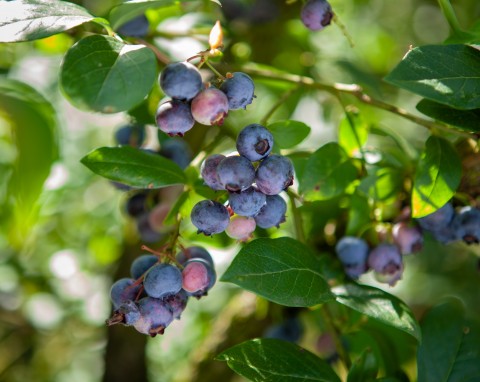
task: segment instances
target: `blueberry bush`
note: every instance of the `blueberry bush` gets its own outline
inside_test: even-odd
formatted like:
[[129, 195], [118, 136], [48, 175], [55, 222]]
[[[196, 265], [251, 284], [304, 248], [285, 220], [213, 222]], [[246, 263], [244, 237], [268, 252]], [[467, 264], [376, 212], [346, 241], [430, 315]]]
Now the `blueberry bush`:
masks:
[[7, 381], [44, 380], [59, 381], [295, 381], [480, 382], [480, 6], [476, 0], [455, 1], [291, 0], [153, 0], [107, 1], [16, 0], [0, 2], [0, 214], [1, 218], [0, 296], [0, 352], [8, 354], [0, 364], [0, 379]]

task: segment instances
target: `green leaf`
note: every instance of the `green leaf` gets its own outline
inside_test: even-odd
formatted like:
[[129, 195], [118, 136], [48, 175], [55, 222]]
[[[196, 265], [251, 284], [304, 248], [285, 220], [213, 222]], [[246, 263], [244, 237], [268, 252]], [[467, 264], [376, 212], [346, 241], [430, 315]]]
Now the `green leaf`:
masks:
[[471, 132], [480, 132], [480, 108], [469, 110], [460, 110], [425, 99], [424, 99], [418, 103], [416, 107], [418, 111], [432, 118], [464, 130]]
[[300, 193], [304, 194], [305, 201], [326, 200], [341, 195], [345, 190], [358, 176], [358, 170], [354, 163], [337, 143], [331, 142], [323, 146], [310, 156], [304, 170], [303, 176], [300, 179]]
[[366, 349], [357, 360], [353, 363], [351, 368], [348, 373], [347, 382], [370, 382], [375, 380], [378, 372], [378, 362], [374, 354], [371, 349]]
[[369, 204], [367, 198], [356, 193], [351, 196], [350, 201], [350, 206], [348, 214], [348, 221], [346, 231], [346, 235], [356, 236], [365, 226], [371, 223], [371, 213]]
[[149, 92], [156, 78], [156, 62], [154, 53], [148, 48], [142, 45], [127, 45], [112, 37], [97, 35], [91, 35], [77, 42], [67, 53], [61, 68], [60, 78], [63, 91], [72, 104], [78, 108], [106, 113], [113, 113], [130, 109], [141, 102]]
[[412, 197], [412, 217], [419, 218], [431, 214], [441, 207], [451, 199], [460, 183], [462, 172], [462, 168], [460, 158], [452, 145], [446, 140], [432, 135], [426, 142], [426, 146], [420, 158], [414, 179]]
[[339, 128], [339, 134], [338, 139], [339, 143], [349, 156], [352, 156], [358, 153], [360, 149], [367, 141], [369, 129], [367, 124], [364, 120], [359, 112], [356, 110], [354, 111], [347, 111], [345, 116], [340, 123]]
[[401, 190], [403, 178], [402, 171], [397, 169], [387, 167], [383, 167], [375, 170], [373, 173], [362, 179], [358, 189], [367, 196], [378, 201], [384, 201], [396, 195]]
[[456, 299], [452, 299], [431, 309], [422, 320], [423, 343], [419, 346], [417, 355], [418, 377], [418, 382], [455, 382], [459, 381], [466, 382], [477, 382], [480, 375], [480, 328], [478, 324], [468, 322], [465, 318], [465, 313], [462, 303]]
[[385, 77], [385, 81], [434, 101], [459, 109], [475, 109], [480, 108], [480, 51], [467, 45], [429, 45], [412, 49], [396, 67]]
[[254, 339], [242, 343], [226, 350], [217, 356], [215, 360], [225, 361], [232, 370], [251, 381], [266, 382], [315, 381], [330, 382], [340, 382], [339, 378], [327, 363], [312, 353], [292, 343], [275, 339]]
[[113, 8], [109, 15], [109, 19], [113, 29], [116, 29], [128, 21], [142, 14], [147, 10], [152, 8], [156, 8], [170, 6], [175, 4], [178, 2], [175, 0], [130, 0], [132, 1], [125, 2]]
[[155, 188], [160, 188], [177, 184], [185, 184], [186, 178], [181, 168], [173, 162], [159, 155], [153, 154], [127, 146], [121, 147], [104, 147], [96, 149], [81, 159], [81, 163], [95, 173], [108, 179], [122, 183], [132, 187], [148, 189]]
[[335, 295], [338, 302], [351, 308], [365, 315], [404, 332], [412, 336], [420, 342], [421, 340], [421, 332], [418, 324], [408, 306], [402, 301], [396, 297], [376, 288], [352, 283], [333, 288], [332, 291]]
[[332, 299], [328, 284], [320, 273], [321, 265], [320, 258], [310, 251], [308, 247], [293, 239], [286, 237], [274, 239], [261, 238], [253, 241], [244, 246], [234, 259], [220, 280], [233, 283], [273, 302], [286, 306], [307, 307], [323, 303]]
[[50, 103], [34, 89], [23, 83], [10, 79], [0, 78], [0, 117], [5, 119], [7, 126], [11, 127], [17, 152], [13, 165], [14, 171], [9, 180], [8, 190], [10, 198], [14, 198], [14, 222], [9, 226], [20, 241], [22, 237], [28, 230], [30, 224], [29, 219], [34, 219], [34, 206], [42, 190], [43, 185], [50, 172], [51, 165], [58, 157], [58, 139], [56, 113]]
[[286, 149], [294, 147], [303, 141], [309, 134], [311, 129], [304, 123], [298, 121], [290, 120], [286, 120], [282, 121], [279, 121], [268, 125], [268, 128], [272, 134], [274, 138], [274, 147], [281, 149]]
[[86, 9], [80, 6], [69, 2], [57, 0], [18, 0], [14, 1], [0, 1], [0, 15], [2, 15], [0, 22], [0, 42], [12, 42], [29, 41], [39, 39], [63, 32], [74, 27], [93, 20], [95, 18]]

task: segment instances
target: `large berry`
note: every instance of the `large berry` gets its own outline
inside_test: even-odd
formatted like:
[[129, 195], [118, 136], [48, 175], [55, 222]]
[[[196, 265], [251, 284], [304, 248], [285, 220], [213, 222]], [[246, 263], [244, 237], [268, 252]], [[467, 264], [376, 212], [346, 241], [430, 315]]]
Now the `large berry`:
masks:
[[243, 108], [252, 103], [254, 96], [254, 85], [253, 81], [250, 76], [244, 73], [240, 72], [235, 72], [221, 84], [220, 90], [226, 94], [228, 101], [229, 109], [234, 110]]
[[181, 271], [175, 266], [168, 264], [163, 263], [152, 266], [145, 276], [143, 283], [145, 291], [149, 297], [162, 298], [178, 293], [182, 287], [182, 280]]
[[230, 216], [226, 207], [218, 202], [210, 200], [204, 200], [197, 203], [193, 208], [191, 212], [191, 221], [197, 228], [199, 233], [203, 233], [208, 236], [214, 234], [223, 232], [229, 224]]
[[142, 125], [135, 125], [129, 124], [119, 128], [115, 133], [115, 141], [120, 145], [128, 145], [134, 147], [140, 147], [145, 139], [145, 127]]
[[217, 167], [217, 176], [220, 184], [227, 190], [231, 192], [240, 192], [250, 187], [255, 179], [255, 169], [250, 161], [244, 157], [240, 156], [229, 156], [222, 160]]
[[228, 100], [226, 96], [221, 90], [212, 87], [206, 89], [198, 94], [192, 101], [191, 106], [191, 112], [194, 119], [198, 122], [204, 125], [211, 125], [218, 126], [223, 124], [224, 120], [227, 116], [229, 108], [228, 105]]
[[181, 100], [191, 100], [199, 93], [203, 85], [200, 73], [195, 66], [187, 62], [179, 62], [167, 65], [162, 72], [160, 78], [160, 86], [165, 94], [173, 98]]
[[428, 231], [433, 231], [440, 230], [448, 226], [452, 222], [455, 212], [455, 211], [451, 203], [446, 203], [445, 205], [438, 209], [434, 212], [424, 217], [418, 219], [418, 222], [422, 228]]
[[265, 229], [270, 228], [275, 226], [279, 228], [279, 225], [285, 221], [285, 215], [287, 207], [286, 203], [281, 197], [277, 195], [267, 196], [265, 205], [261, 208], [259, 212], [254, 218], [256, 222], [257, 226]]
[[229, 204], [234, 213], [241, 216], [252, 217], [258, 214], [260, 210], [264, 205], [266, 201], [266, 195], [259, 191], [253, 187], [251, 187], [239, 193], [229, 193]]
[[371, 251], [368, 257], [368, 266], [373, 269], [376, 277], [378, 281], [387, 283], [392, 287], [402, 277], [403, 271], [403, 265], [402, 256], [397, 246], [392, 244], [388, 244], [384, 243], [377, 246]]
[[256, 173], [255, 183], [260, 191], [267, 195], [276, 195], [290, 186], [293, 182], [293, 165], [289, 158], [284, 156], [275, 154], [268, 157], [260, 163]]
[[346, 274], [350, 277], [354, 279], [358, 278], [359, 276], [367, 271], [367, 260], [369, 248], [367, 243], [363, 239], [350, 236], [346, 236], [339, 240], [335, 248], [337, 255], [344, 267]]
[[480, 210], [472, 207], [467, 206], [462, 208], [455, 217], [452, 224], [458, 238], [459, 239], [464, 240], [467, 244], [480, 243]]
[[214, 264], [212, 257], [208, 251], [204, 248], [199, 246], [193, 246], [184, 249], [176, 255], [176, 261], [183, 265], [187, 261], [191, 259], [201, 258], [205, 260], [213, 266]]
[[145, 297], [138, 302], [138, 306], [140, 313], [140, 317], [134, 324], [135, 329], [140, 332], [154, 337], [158, 334], [163, 334], [165, 328], [172, 322], [174, 318], [172, 313], [165, 302], [162, 300], [150, 297]]
[[201, 175], [206, 185], [215, 190], [223, 190], [224, 188], [220, 183], [218, 179], [217, 173], [217, 169], [218, 165], [225, 157], [224, 155], [220, 154], [214, 154], [207, 157], [203, 162], [201, 166]]
[[112, 286], [110, 292], [110, 297], [112, 302], [115, 309], [118, 309], [120, 305], [128, 301], [135, 300], [140, 290], [140, 285], [136, 285], [134, 279], [130, 278], [123, 278], [116, 281]]
[[330, 5], [327, 0], [308, 0], [302, 8], [301, 13], [301, 19], [304, 25], [309, 29], [313, 31], [320, 30], [326, 26], [330, 24], [334, 14], [333, 13]]
[[420, 230], [417, 226], [409, 226], [406, 222], [401, 222], [394, 225], [392, 229], [392, 233], [394, 241], [398, 246], [402, 254], [408, 254], [418, 252], [422, 249], [423, 243], [423, 236]]
[[130, 273], [133, 279], [138, 279], [146, 272], [154, 265], [158, 262], [157, 256], [148, 254], [140, 256], [133, 261], [130, 268]]
[[173, 99], [160, 104], [156, 113], [156, 124], [160, 130], [171, 136], [176, 136], [174, 135], [182, 136], [194, 126], [195, 121], [191, 112], [190, 105], [184, 102]]
[[190, 163], [192, 159], [192, 152], [189, 145], [183, 139], [177, 138], [173, 138], [162, 141], [160, 150], [160, 154], [176, 163], [180, 168], [185, 169]]
[[258, 161], [266, 157], [271, 152], [273, 145], [273, 137], [269, 130], [263, 126], [258, 124], [251, 124], [242, 129], [237, 138], [236, 145], [238, 153], [251, 161]]
[[241, 216], [236, 216], [232, 217], [228, 226], [226, 229], [226, 234], [230, 237], [237, 240], [244, 241], [249, 239], [256, 228], [256, 222], [254, 218]]

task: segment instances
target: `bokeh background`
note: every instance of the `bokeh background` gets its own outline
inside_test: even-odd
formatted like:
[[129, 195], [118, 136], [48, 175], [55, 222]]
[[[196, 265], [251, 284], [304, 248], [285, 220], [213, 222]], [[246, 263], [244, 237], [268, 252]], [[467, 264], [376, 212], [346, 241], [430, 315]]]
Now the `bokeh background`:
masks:
[[[114, 280], [127, 275], [131, 261], [140, 254], [142, 241], [133, 222], [125, 212], [125, 202], [129, 195], [87, 170], [78, 160], [98, 146], [113, 146], [115, 129], [129, 122], [126, 114], [102, 115], [78, 111], [63, 98], [58, 85], [58, 74], [63, 55], [82, 33], [99, 32], [87, 24], [71, 32], [28, 43], [0, 44], [0, 75], [27, 83], [38, 91], [53, 104], [58, 116], [59, 157], [52, 167], [33, 214], [19, 224], [19, 219], [12, 220], [12, 190], [6, 187], [17, 154], [13, 134], [7, 120], [0, 118], [0, 380], [7, 382], [42, 381], [62, 382], [129, 381], [173, 382], [188, 381], [242, 381], [224, 363], [212, 360], [220, 351], [244, 340], [260, 336], [272, 325], [292, 313], [228, 284], [218, 283], [205, 299], [190, 301], [181, 319], [170, 326], [164, 336], [150, 339], [126, 327], [106, 328], [105, 323], [111, 312], [109, 289]], [[217, 62], [219, 69], [252, 67], [252, 62], [327, 82], [359, 83], [368, 94], [404, 108], [415, 114], [416, 97], [394, 89], [381, 81], [412, 46], [441, 43], [449, 36], [449, 28], [435, 0], [331, 0], [332, 6], [343, 26], [333, 25], [320, 32], [307, 31], [299, 19], [301, 3], [270, 0], [221, 0], [223, 8], [210, 1], [194, 1], [146, 11], [151, 26], [148, 37], [171, 60], [183, 60], [207, 48], [208, 32], [217, 19], [221, 20], [225, 33], [224, 57]], [[379, 286], [405, 300], [420, 319], [427, 308], [445, 296], [454, 295], [463, 300], [472, 319], [480, 316], [479, 248], [458, 243], [445, 247], [427, 238], [424, 251], [406, 259], [404, 279], [393, 288], [379, 284], [368, 275], [362, 277], [361, 282]], [[272, 120], [293, 119], [305, 122], [312, 128], [311, 136], [300, 146], [303, 151], [313, 150], [337, 137], [337, 132], [344, 110], [337, 100], [322, 92], [299, 91], [287, 99], [273, 115]], [[357, 105], [376, 134], [369, 139], [369, 147], [398, 147], [393, 152], [406, 168], [414, 164], [427, 136], [427, 131], [397, 116], [362, 105]], [[286, 90], [280, 84], [258, 79], [255, 102], [245, 111], [232, 113], [225, 124], [236, 132], [249, 123], [258, 122]], [[305, 216], [310, 239], [322, 251], [329, 250], [329, 223], [343, 217], [339, 200], [335, 203], [317, 203], [313, 212]], [[194, 235], [192, 227], [186, 227], [185, 243], [204, 245], [212, 252], [220, 276], [240, 246], [231, 240], [208, 239]], [[322, 324], [317, 312], [304, 309], [298, 312], [303, 328], [300, 344], [322, 356], [331, 357], [321, 343]], [[396, 341], [396, 356], [404, 365], [411, 380], [415, 380], [415, 348], [408, 338], [385, 329], [384, 347]], [[480, 3], [476, 0], [452, 0], [460, 22], [467, 29], [480, 19]], [[354, 325], [343, 334], [352, 351], [371, 341], [369, 325], [361, 331]], [[107, 17], [110, 10], [118, 1], [76, 1], [96, 15]], [[288, 222], [271, 235], [278, 236], [292, 235], [292, 223]], [[155, 126], [149, 126], [147, 147], [158, 145]], [[233, 141], [224, 141], [217, 150], [232, 151]], [[186, 138], [195, 153], [196, 136], [187, 134]], [[356, 103], [346, 96], [345, 104]]]

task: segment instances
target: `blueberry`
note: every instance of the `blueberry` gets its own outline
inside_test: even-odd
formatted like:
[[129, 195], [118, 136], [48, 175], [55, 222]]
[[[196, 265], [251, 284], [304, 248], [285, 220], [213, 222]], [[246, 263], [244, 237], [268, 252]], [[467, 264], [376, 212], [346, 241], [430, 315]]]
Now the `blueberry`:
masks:
[[164, 300], [167, 308], [171, 311], [174, 319], [180, 319], [181, 314], [184, 310], [186, 307], [188, 300], [188, 296], [186, 292], [182, 289], [181, 291], [176, 294], [168, 297]]
[[229, 156], [220, 161], [217, 167], [217, 176], [220, 184], [227, 190], [231, 192], [240, 192], [250, 187], [255, 179], [255, 169], [250, 161], [244, 157], [240, 156]]
[[150, 219], [150, 213], [148, 212], [139, 216], [136, 221], [137, 231], [142, 241], [149, 243], [154, 243], [160, 241], [164, 235], [154, 229], [151, 224]]
[[240, 72], [233, 72], [231, 76], [224, 81], [220, 87], [220, 90], [224, 92], [227, 97], [228, 101], [229, 109], [233, 110], [240, 109], [246, 109], [247, 105], [251, 104], [254, 97], [254, 85], [253, 81], [250, 76], [244, 73]]
[[301, 13], [301, 19], [304, 25], [309, 29], [313, 31], [321, 30], [326, 26], [330, 24], [332, 19], [334, 15], [330, 5], [328, 1], [324, 0], [308, 0], [302, 8]]
[[427, 231], [431, 231], [440, 230], [446, 227], [452, 222], [455, 212], [455, 211], [451, 203], [446, 203], [446, 204], [431, 214], [428, 215], [417, 220], [421, 227]]
[[217, 167], [220, 162], [226, 157], [221, 154], [214, 154], [207, 157], [203, 162], [200, 169], [201, 175], [206, 185], [215, 190], [223, 190], [224, 188], [219, 182], [217, 175]]
[[268, 338], [273, 338], [286, 341], [295, 343], [299, 341], [303, 333], [303, 327], [299, 319], [295, 316], [296, 317], [290, 317], [281, 323], [267, 328], [267, 329], [263, 337]]
[[236, 146], [238, 153], [251, 161], [258, 161], [268, 156], [272, 150], [273, 144], [273, 137], [269, 130], [263, 126], [258, 124], [250, 124], [243, 129], [239, 134], [236, 142]]
[[228, 227], [230, 216], [228, 211], [225, 206], [215, 201], [209, 200], [204, 200], [197, 203], [193, 208], [191, 212], [191, 221], [197, 228], [199, 233], [203, 233], [208, 236], [214, 234], [223, 232]]
[[198, 298], [207, 295], [208, 291], [213, 287], [216, 281], [216, 273], [213, 265], [212, 265], [206, 260], [199, 258], [191, 259], [186, 262], [184, 270], [188, 268], [188, 271], [183, 276], [183, 289], [186, 291], [187, 295], [193, 296]]
[[176, 136], [174, 135], [182, 136], [194, 126], [195, 122], [191, 112], [190, 105], [180, 100], [173, 99], [160, 104], [156, 112], [156, 123], [158, 128], [162, 131], [171, 136]]
[[443, 244], [448, 244], [457, 241], [461, 239], [458, 234], [457, 231], [454, 226], [453, 221], [452, 222], [452, 223], [447, 226], [437, 230], [431, 231], [432, 236], [436, 239], [435, 240]]
[[140, 317], [134, 324], [135, 329], [141, 333], [149, 335], [153, 337], [159, 334], [163, 334], [164, 330], [174, 319], [172, 312], [168, 308], [166, 303], [162, 300], [150, 297], [145, 297], [138, 302], [138, 306], [140, 313]]
[[228, 100], [226, 96], [221, 90], [211, 87], [201, 92], [192, 100], [191, 107], [191, 112], [194, 120], [204, 125], [209, 125], [218, 126], [223, 124], [224, 120], [227, 116], [229, 108], [228, 105]]
[[148, 33], [149, 28], [149, 24], [148, 20], [144, 14], [136, 17], [121, 25], [118, 29], [118, 34], [125, 36], [136, 37], [145, 37]]
[[163, 298], [178, 293], [182, 286], [182, 280], [181, 271], [176, 266], [168, 264], [163, 263], [152, 266], [144, 277], [143, 286], [148, 296], [156, 298]]
[[339, 240], [335, 248], [338, 257], [344, 266], [345, 272], [350, 278], [356, 279], [361, 275], [367, 271], [367, 262], [369, 247], [365, 240], [356, 237], [346, 236]]
[[130, 300], [121, 304], [117, 310], [117, 312], [123, 316], [123, 323], [128, 326], [134, 325], [134, 323], [138, 321], [140, 319], [141, 315], [139, 309], [137, 305], [134, 301]]
[[378, 281], [387, 283], [391, 286], [394, 286], [397, 281], [402, 278], [403, 270], [403, 265], [402, 256], [397, 246], [392, 244], [383, 243], [374, 248], [369, 254], [368, 259], [368, 266], [373, 269], [376, 277]]
[[190, 163], [192, 159], [192, 152], [189, 145], [183, 139], [177, 138], [173, 138], [165, 140], [161, 144], [160, 155], [161, 155], [171, 160], [177, 164], [180, 168], [185, 169]]
[[275, 195], [288, 188], [293, 182], [293, 165], [289, 158], [281, 155], [274, 154], [262, 161], [257, 169], [255, 181], [257, 186], [260, 191], [267, 195]]
[[145, 192], [139, 192], [129, 197], [126, 203], [125, 208], [128, 215], [132, 217], [137, 217], [148, 211], [147, 210], [147, 202], [148, 194]]
[[196, 67], [190, 63], [186, 62], [180, 62], [167, 65], [162, 72], [160, 78], [160, 86], [164, 93], [173, 98], [180, 100], [185, 100], [187, 101], [193, 99], [201, 90], [203, 86], [200, 73]]
[[457, 238], [462, 240], [469, 244], [479, 244], [480, 240], [480, 210], [469, 206], [462, 208], [455, 217], [452, 223], [452, 226], [456, 233]]
[[142, 125], [138, 125], [128, 124], [117, 129], [115, 133], [115, 140], [117, 144], [126, 146], [127, 145], [134, 147], [140, 147], [144, 141], [145, 137], [145, 127]]
[[115, 309], [118, 309], [120, 305], [130, 300], [135, 300], [140, 290], [140, 285], [135, 285], [135, 280], [131, 278], [123, 278], [116, 281], [112, 286], [110, 292], [110, 297], [112, 302]]
[[136, 258], [132, 263], [130, 269], [130, 273], [133, 279], [138, 279], [146, 272], [154, 265], [158, 263], [158, 259], [156, 255], [145, 254]]
[[280, 224], [285, 221], [285, 215], [287, 207], [286, 202], [280, 196], [276, 195], [267, 196], [265, 205], [261, 208], [259, 212], [254, 218], [257, 225], [258, 226], [265, 229], [270, 228], [275, 226], [278, 228]]
[[201, 258], [207, 261], [212, 267], [214, 264], [213, 260], [210, 254], [205, 248], [197, 246], [193, 246], [184, 249], [176, 255], [176, 259], [179, 263], [183, 265], [187, 260], [198, 258]]
[[241, 216], [236, 216], [232, 217], [228, 226], [226, 229], [226, 234], [230, 237], [237, 240], [244, 241], [248, 240], [252, 235], [256, 228], [256, 223], [254, 218]]
[[399, 247], [400, 251], [403, 255], [421, 251], [423, 244], [423, 237], [421, 231], [418, 227], [414, 226], [410, 226], [404, 222], [401, 222], [394, 225], [392, 229], [392, 233], [395, 244]]
[[264, 205], [266, 201], [266, 195], [259, 191], [253, 187], [251, 187], [239, 193], [229, 193], [229, 204], [234, 213], [241, 216], [252, 217], [258, 214], [260, 210]]

